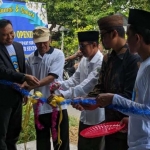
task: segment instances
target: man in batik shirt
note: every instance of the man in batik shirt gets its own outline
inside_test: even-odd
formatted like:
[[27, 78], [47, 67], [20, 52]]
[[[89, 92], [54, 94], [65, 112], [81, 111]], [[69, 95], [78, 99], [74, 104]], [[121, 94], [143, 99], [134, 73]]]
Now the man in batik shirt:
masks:
[[[118, 15], [111, 15], [113, 16], [109, 16], [99, 19], [98, 23], [100, 30], [101, 39], [104, 47], [109, 50], [112, 49], [112, 51], [106, 55], [105, 54], [100, 73], [99, 82], [95, 87], [93, 91], [89, 93], [90, 98], [91, 97], [96, 97], [98, 94], [103, 93], [116, 93], [126, 98], [131, 99], [134, 85], [137, 73], [139, 67], [138, 66], [140, 61], [140, 57], [136, 54], [131, 54], [125, 39], [125, 32], [123, 26], [123, 20], [122, 16]], [[119, 132], [105, 137], [105, 150], [126, 150], [128, 149], [127, 140], [127, 133], [121, 133]], [[125, 116], [125, 115], [117, 111], [105, 108], [106, 122], [115, 121], [121, 121]]]

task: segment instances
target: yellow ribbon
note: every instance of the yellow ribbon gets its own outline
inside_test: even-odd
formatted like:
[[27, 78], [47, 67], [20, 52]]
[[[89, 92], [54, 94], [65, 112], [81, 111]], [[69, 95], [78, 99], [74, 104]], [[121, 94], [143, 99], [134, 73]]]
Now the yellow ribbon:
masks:
[[[36, 97], [41, 98], [43, 95], [41, 92], [37, 91], [36, 90], [35, 95]], [[33, 94], [33, 96], [34, 96], [34, 95]]]
[[[23, 130], [24, 132], [26, 128], [26, 132], [25, 134], [27, 134], [27, 130], [26, 126], [27, 127], [29, 120], [30, 116], [30, 112], [32, 108], [32, 105], [37, 103], [39, 98], [43, 97], [42, 96], [42, 93], [38, 91], [37, 90], [34, 94], [34, 95], [28, 97], [28, 101], [26, 106], [24, 119], [22, 125]], [[59, 144], [58, 150], [59, 150], [62, 143], [60, 136], [60, 125], [63, 118], [62, 109], [60, 103], [64, 101], [64, 98], [61, 96], [55, 96], [57, 95], [53, 96], [52, 98], [49, 98], [49, 104], [53, 106], [53, 107], [57, 107], [58, 105], [60, 112], [60, 114], [58, 126], [58, 146]], [[25, 143], [28, 141], [23, 142]]]
[[60, 113], [59, 121], [58, 126], [58, 142], [59, 146], [58, 149], [59, 150], [62, 143], [60, 136], [60, 125], [63, 118], [62, 110], [61, 105], [59, 105]]
[[25, 109], [25, 113], [22, 124], [22, 128], [24, 133], [24, 144], [25, 150], [26, 150], [27, 136], [28, 132], [27, 128], [28, 129], [27, 127], [29, 122], [31, 109], [32, 109], [32, 105], [38, 102], [37, 98], [38, 99], [42, 97], [42, 93], [38, 91], [33, 95], [28, 97], [28, 99]]
[[36, 91], [34, 95], [28, 97], [28, 101], [26, 106], [24, 119], [22, 125], [23, 130], [27, 127], [29, 120], [30, 116], [30, 112], [32, 108], [32, 105], [38, 102], [37, 98], [38, 99], [42, 97], [42, 93], [38, 91]]
[[49, 99], [49, 104], [53, 106], [53, 107], [57, 107], [58, 106], [60, 111], [60, 115], [58, 125], [58, 146], [59, 144], [58, 150], [59, 150], [62, 143], [60, 136], [60, 125], [63, 118], [62, 109], [60, 103], [64, 101], [65, 100], [62, 96], [58, 96], [57, 95], [53, 96], [53, 97]]
[[57, 107], [57, 105], [58, 105], [65, 100], [64, 99], [62, 96], [58, 96], [57, 95], [53, 96], [49, 101], [49, 104], [53, 106], [53, 107]]

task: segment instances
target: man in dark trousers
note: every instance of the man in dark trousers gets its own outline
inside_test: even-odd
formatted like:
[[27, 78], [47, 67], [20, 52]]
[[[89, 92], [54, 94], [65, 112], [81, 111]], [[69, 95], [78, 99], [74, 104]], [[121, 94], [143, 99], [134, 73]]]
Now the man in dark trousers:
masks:
[[[0, 21], [0, 80], [6, 80], [14, 82], [18, 84], [21, 84], [26, 81], [29, 85], [39, 85], [39, 83], [38, 79], [33, 76], [25, 74], [25, 59], [24, 54], [23, 47], [20, 43], [14, 42], [13, 43], [14, 36], [14, 32], [12, 27], [12, 23], [8, 20], [3, 19], [1, 20]], [[17, 150], [16, 145], [21, 129], [22, 115], [22, 104], [23, 96], [18, 92], [12, 88], [5, 85], [0, 84], [0, 150]]]
[[[137, 73], [140, 60], [140, 57], [136, 54], [131, 54], [125, 39], [125, 32], [123, 26], [123, 20], [122, 16], [118, 15], [113, 15], [111, 16], [107, 16], [99, 20], [98, 23], [100, 30], [101, 39], [104, 47], [109, 50], [112, 49], [112, 51], [104, 56], [102, 67], [100, 73], [99, 82], [95, 87], [93, 91], [89, 93], [89, 96], [94, 97], [101, 93], [116, 93], [126, 98], [131, 99], [132, 97], [132, 93]], [[127, 133], [123, 133], [117, 132], [117, 133], [110, 135], [106, 136], [105, 139], [105, 150], [126, 150], [128, 149], [127, 140]], [[105, 120], [106, 122], [117, 121], [121, 121], [125, 116], [125, 115], [117, 111], [105, 108]]]
[[[65, 58], [64, 53], [60, 50], [51, 46], [50, 45], [51, 41], [51, 37], [49, 29], [45, 27], [39, 27], [33, 30], [33, 40], [37, 48], [37, 50], [30, 55], [29, 56], [26, 61], [26, 67], [27, 73], [31, 74], [35, 76], [39, 79], [40, 79], [40, 85], [38, 86], [32, 86], [27, 88], [31, 89], [29, 90], [34, 89], [34, 92], [39, 91], [43, 94], [43, 97], [48, 98], [52, 93], [49, 89], [53, 82], [55, 82], [58, 80], [62, 81], [63, 70]], [[55, 115], [57, 119], [55, 123], [54, 118], [55, 120], [54, 114], [52, 112], [54, 111], [52, 107], [48, 104], [44, 103], [39, 105], [35, 104], [34, 107], [34, 113], [36, 114], [36, 109], [38, 109], [38, 117], [39, 121], [43, 127], [43, 129], [39, 129], [38, 126], [37, 121], [36, 121], [35, 122], [36, 136], [36, 149], [39, 150], [51, 150], [51, 144], [50, 139], [52, 134], [53, 145], [54, 150], [70, 150], [69, 143], [69, 125], [67, 108], [66, 104], [61, 107], [62, 111], [62, 120], [59, 126], [59, 117], [61, 113], [61, 111], [60, 111]], [[62, 144], [59, 143], [59, 134], [58, 129], [60, 126], [60, 138], [62, 142]], [[36, 116], [35, 114], [35, 119], [36, 120]], [[56, 135], [56, 137], [53, 136], [54, 135]], [[56, 109], [60, 110], [59, 108]]]

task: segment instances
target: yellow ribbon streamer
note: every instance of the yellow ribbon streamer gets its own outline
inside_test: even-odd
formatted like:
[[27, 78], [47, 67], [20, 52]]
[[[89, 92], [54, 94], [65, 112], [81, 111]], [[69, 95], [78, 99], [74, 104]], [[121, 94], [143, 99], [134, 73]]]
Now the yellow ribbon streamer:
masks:
[[55, 107], [60, 104], [60, 103], [64, 101], [64, 98], [60, 96], [55, 95], [55, 96], [50, 99], [50, 105], [54, 106]]
[[27, 127], [29, 122], [31, 109], [32, 109], [32, 105], [38, 102], [37, 98], [41, 98], [42, 97], [42, 93], [38, 91], [33, 95], [28, 97], [28, 99], [25, 109], [25, 113], [22, 124], [22, 128], [24, 133], [24, 146], [25, 150], [26, 150], [27, 136], [28, 132], [28, 128]]
[[60, 113], [59, 121], [58, 126], [58, 143], [59, 145], [58, 150], [59, 150], [62, 143], [60, 136], [60, 125], [62, 121], [63, 117], [61, 105], [59, 105]]
[[[43, 97], [42, 96], [42, 93], [38, 91], [36, 91], [34, 95], [29, 97], [28, 96], [28, 100], [25, 111], [25, 117], [24, 117], [22, 125], [23, 130], [24, 132], [26, 128], [26, 132], [24, 137], [26, 138], [27, 132], [27, 127], [29, 120], [30, 116], [30, 112], [32, 108], [32, 105], [37, 103], [39, 98]], [[57, 95], [53, 96], [54, 97], [47, 99], [49, 100], [49, 104], [53, 106], [53, 107], [57, 107], [58, 105], [60, 112], [60, 114], [58, 126], [58, 146], [59, 144], [58, 150], [59, 150], [62, 143], [60, 136], [60, 125], [63, 118], [62, 109], [60, 103], [64, 101], [64, 98], [61, 96], [55, 96]], [[25, 143], [27, 142], [27, 139], [25, 139]], [[26, 145], [25, 144], [25, 149], [26, 149]]]
[[49, 104], [53, 106], [53, 107], [57, 107], [58, 106], [60, 111], [60, 115], [58, 125], [58, 146], [59, 144], [58, 150], [59, 150], [62, 143], [60, 136], [60, 125], [62, 121], [63, 117], [62, 110], [60, 103], [64, 101], [65, 100], [62, 96], [58, 96], [57, 95], [53, 96], [53, 97], [49, 99]]
[[36, 91], [35, 94], [29, 97], [28, 96], [28, 100], [25, 111], [25, 116], [23, 120], [22, 126], [23, 130], [26, 129], [27, 126], [29, 121], [30, 116], [30, 112], [32, 108], [32, 105], [38, 102], [37, 98], [38, 99], [42, 97], [42, 93], [38, 91]]

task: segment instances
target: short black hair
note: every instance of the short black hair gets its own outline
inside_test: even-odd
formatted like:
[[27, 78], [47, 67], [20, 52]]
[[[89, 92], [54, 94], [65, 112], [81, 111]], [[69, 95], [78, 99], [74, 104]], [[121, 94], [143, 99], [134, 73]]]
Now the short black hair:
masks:
[[134, 34], [140, 34], [143, 38], [144, 42], [148, 45], [150, 44], [150, 29], [147, 29], [142, 27], [131, 25], [130, 24], [129, 28], [132, 32]]
[[119, 37], [124, 38], [125, 38], [125, 30], [123, 26], [117, 26], [115, 27], [111, 27], [106, 30], [106, 32], [107, 30], [109, 34], [110, 33], [115, 30], [116, 30], [119, 36]]
[[4, 28], [5, 27], [9, 24], [13, 25], [12, 24], [11, 21], [6, 19], [0, 19], [0, 28]]
[[125, 30], [123, 26], [118, 26], [120, 27], [113, 27], [112, 29], [117, 31], [117, 32], [119, 36], [119, 37], [124, 38], [125, 38]]

